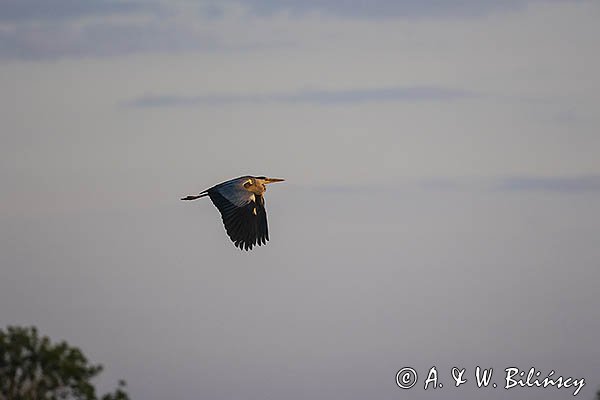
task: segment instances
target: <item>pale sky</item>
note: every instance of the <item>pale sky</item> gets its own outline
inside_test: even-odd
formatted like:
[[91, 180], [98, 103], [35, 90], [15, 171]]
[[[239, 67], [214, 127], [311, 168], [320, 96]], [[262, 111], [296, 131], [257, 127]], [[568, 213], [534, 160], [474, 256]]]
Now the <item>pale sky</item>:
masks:
[[[591, 399], [600, 384], [600, 301], [597, 290], [600, 274], [600, 51], [599, 1], [433, 1], [152, 1], [0, 0], [0, 317], [0, 326], [33, 324], [52, 338], [68, 340], [106, 368], [99, 386], [112, 388], [120, 377], [128, 381], [133, 399], [431, 399], [572, 398], [570, 389], [476, 389], [472, 383], [452, 389], [450, 367], [493, 367], [500, 385], [503, 368], [513, 366], [587, 379], [578, 398]], [[266, 196], [271, 242], [247, 254], [228, 241], [217, 211], [208, 199], [186, 204], [177, 198], [244, 174], [283, 177], [287, 182], [271, 186]], [[423, 391], [422, 382], [407, 392], [395, 386], [395, 373], [404, 366], [416, 367], [421, 377], [434, 364], [444, 375], [444, 389]]]

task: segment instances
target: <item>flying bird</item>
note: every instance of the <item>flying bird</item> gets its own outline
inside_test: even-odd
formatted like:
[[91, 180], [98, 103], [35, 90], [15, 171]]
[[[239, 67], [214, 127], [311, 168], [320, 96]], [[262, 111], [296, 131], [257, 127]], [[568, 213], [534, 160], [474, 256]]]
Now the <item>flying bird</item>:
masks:
[[284, 181], [285, 179], [249, 176], [244, 176], [221, 183], [201, 192], [197, 195], [191, 195], [180, 199], [185, 201], [194, 200], [208, 196], [220, 212], [226, 232], [236, 247], [248, 251], [256, 245], [261, 246], [269, 240], [267, 216], [264, 204], [264, 194], [267, 184]]

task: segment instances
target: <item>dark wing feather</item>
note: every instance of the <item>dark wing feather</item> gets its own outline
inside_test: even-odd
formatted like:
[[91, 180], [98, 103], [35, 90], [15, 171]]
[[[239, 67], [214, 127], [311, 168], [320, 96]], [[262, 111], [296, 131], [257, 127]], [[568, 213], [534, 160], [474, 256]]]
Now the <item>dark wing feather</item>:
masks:
[[221, 213], [224, 226], [228, 235], [236, 247], [246, 250], [251, 250], [253, 246], [265, 244], [269, 239], [266, 212], [264, 205], [264, 199], [259, 195], [255, 195], [255, 201], [251, 200], [244, 205], [237, 206], [231, 202], [219, 192], [218, 187], [208, 189], [208, 194], [212, 201]]
[[259, 234], [258, 237], [258, 241], [259, 245], [264, 244], [269, 240], [268, 229], [267, 217], [266, 210], [264, 206], [264, 196], [257, 196], [257, 200], [258, 204], [257, 208], [258, 226], [257, 224]]

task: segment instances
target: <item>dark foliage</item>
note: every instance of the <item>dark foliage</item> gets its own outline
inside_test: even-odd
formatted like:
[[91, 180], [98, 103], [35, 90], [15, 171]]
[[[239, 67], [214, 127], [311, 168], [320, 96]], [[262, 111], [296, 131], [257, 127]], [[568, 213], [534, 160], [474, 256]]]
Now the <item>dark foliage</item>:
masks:
[[69, 346], [66, 342], [52, 343], [47, 336], [39, 336], [36, 327], [14, 327], [8, 326], [6, 331], [0, 330], [0, 400], [26, 400], [43, 399], [56, 400], [60, 399], [71, 400], [129, 400], [128, 394], [124, 391], [125, 381], [120, 381], [119, 386], [114, 392], [98, 397], [95, 388], [91, 383], [92, 379], [102, 371], [102, 366], [90, 364], [84, 354], [77, 348]]

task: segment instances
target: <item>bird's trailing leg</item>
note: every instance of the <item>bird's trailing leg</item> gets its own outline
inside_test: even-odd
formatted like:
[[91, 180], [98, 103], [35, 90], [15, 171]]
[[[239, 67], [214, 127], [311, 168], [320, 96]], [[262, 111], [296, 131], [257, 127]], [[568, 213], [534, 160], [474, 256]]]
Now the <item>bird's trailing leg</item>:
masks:
[[190, 195], [183, 198], [180, 199], [182, 200], [195, 200], [204, 197], [208, 195], [208, 193], [202, 193], [198, 195]]

